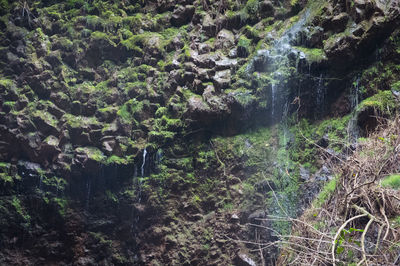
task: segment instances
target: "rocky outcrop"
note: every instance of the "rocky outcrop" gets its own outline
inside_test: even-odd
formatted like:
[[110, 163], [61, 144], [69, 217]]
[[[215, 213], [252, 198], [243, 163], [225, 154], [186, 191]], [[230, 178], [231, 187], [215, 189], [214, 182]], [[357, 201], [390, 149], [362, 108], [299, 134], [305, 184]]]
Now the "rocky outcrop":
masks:
[[[394, 0], [383, 6], [379, 1], [358, 0], [348, 7], [345, 1], [325, 1], [319, 12], [302, 11], [307, 1], [132, 1], [69, 1], [62, 3], [38, 0], [35, 4], [6, 1], [0, 2], [0, 13], [5, 15], [0, 22], [0, 217], [11, 217], [0, 220], [0, 264], [17, 265], [49, 263], [83, 265], [107, 264], [120, 265], [144, 264], [253, 265], [257, 259], [247, 252], [247, 248], [230, 239], [247, 239], [253, 237], [242, 225], [266, 217], [267, 211], [258, 205], [249, 212], [240, 210], [249, 188], [241, 183], [254, 177], [243, 170], [256, 171], [244, 162], [254, 155], [245, 153], [253, 148], [250, 140], [241, 137], [239, 151], [237, 143], [227, 145], [218, 139], [210, 141], [210, 136], [236, 134], [250, 127], [278, 122], [276, 111], [288, 117], [296, 110], [300, 117], [321, 118], [332, 105], [340, 115], [348, 113], [352, 107], [345, 92], [351, 79], [347, 74], [372, 62], [364, 59], [382, 44], [386, 59], [399, 61], [394, 31], [399, 24], [399, 8]], [[269, 192], [262, 183], [255, 183], [254, 203], [267, 201], [260, 196]], [[358, 114], [360, 123], [366, 125], [371, 109], [367, 108]], [[387, 78], [379, 83], [389, 87], [393, 82], [392, 78]]]

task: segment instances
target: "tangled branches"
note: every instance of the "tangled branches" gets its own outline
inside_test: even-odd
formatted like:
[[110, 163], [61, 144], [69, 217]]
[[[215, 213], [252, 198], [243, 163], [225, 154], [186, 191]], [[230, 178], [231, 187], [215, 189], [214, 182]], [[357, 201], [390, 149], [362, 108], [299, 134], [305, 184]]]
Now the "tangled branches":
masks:
[[350, 265], [395, 265], [400, 262], [399, 251], [400, 230], [393, 221], [400, 216], [400, 191], [395, 189], [381, 186], [381, 180], [389, 175], [400, 172], [400, 117], [398, 116], [392, 121], [381, 119], [380, 128], [372, 135], [360, 143], [352, 156], [336, 165], [335, 170], [338, 176], [337, 188], [330, 199], [319, 208], [313, 206], [299, 219], [291, 219], [293, 226], [293, 234], [289, 236], [280, 236], [280, 243], [282, 252], [277, 264], [282, 265]]

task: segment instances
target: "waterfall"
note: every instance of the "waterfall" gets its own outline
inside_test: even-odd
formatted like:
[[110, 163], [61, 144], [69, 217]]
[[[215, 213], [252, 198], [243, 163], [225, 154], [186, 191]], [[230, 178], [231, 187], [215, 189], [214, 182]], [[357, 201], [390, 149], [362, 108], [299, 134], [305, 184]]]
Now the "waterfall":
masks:
[[350, 143], [355, 143], [360, 136], [359, 127], [358, 129], [357, 120], [357, 114], [356, 110], [359, 103], [360, 93], [360, 77], [356, 77], [350, 88], [350, 99], [349, 99], [352, 111], [351, 117], [348, 126], [347, 130], [348, 136]]
[[147, 152], [146, 147], [143, 152], [143, 160], [141, 168], [141, 176], [144, 177], [145, 171], [146, 158]]
[[324, 82], [323, 74], [321, 73], [319, 78], [318, 79], [317, 89], [316, 106], [317, 113], [316, 114], [317, 117], [323, 115], [325, 111], [325, 100], [327, 92], [327, 89]]
[[89, 208], [90, 195], [91, 191], [91, 183], [90, 178], [87, 179], [86, 188], [86, 207], [85, 207], [87, 211]]
[[310, 15], [310, 10], [306, 10], [295, 24], [286, 31], [283, 34], [279, 39], [275, 40], [270, 49], [259, 50], [256, 55], [246, 69], [249, 74], [255, 71], [265, 72], [270, 74], [271, 81], [270, 94], [270, 120], [273, 122], [280, 122], [285, 111], [284, 109], [289, 101], [290, 88], [287, 83], [291, 75], [291, 68], [298, 68], [301, 59], [305, 59], [305, 54], [302, 52], [297, 50], [291, 45], [297, 42], [296, 41], [298, 34], [302, 29]]

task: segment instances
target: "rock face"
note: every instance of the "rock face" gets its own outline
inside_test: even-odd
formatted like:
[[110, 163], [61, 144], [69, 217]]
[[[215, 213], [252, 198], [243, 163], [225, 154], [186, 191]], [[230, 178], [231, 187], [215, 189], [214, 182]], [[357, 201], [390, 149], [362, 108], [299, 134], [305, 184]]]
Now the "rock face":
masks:
[[[384, 5], [378, 1], [354, 1], [354, 5], [346, 6], [346, 1], [327, 0], [318, 12], [303, 10], [306, 1], [241, 1], [199, 1], [169, 0], [133, 1], [68, 1], [59, 4], [54, 1], [19, 2], [15, 1], [0, 1], [0, 30], [0, 264], [9, 265], [135, 265], [255, 265], [260, 259], [247, 251], [252, 249], [229, 239], [253, 240], [254, 232], [242, 225], [267, 217], [268, 211], [257, 204], [266, 201], [268, 191], [260, 180], [254, 181], [253, 176], [260, 177], [253, 166], [267, 151], [253, 154], [254, 144], [245, 137], [232, 144], [230, 138], [220, 139], [214, 136], [234, 135], [255, 126], [270, 125], [278, 122], [274, 114], [278, 102], [282, 117], [298, 112], [299, 118], [322, 118], [330, 108], [341, 106], [340, 113], [347, 114], [352, 107], [347, 97], [354, 70], [369, 67], [377, 58], [367, 57], [379, 46], [382, 60], [396, 64], [400, 61], [398, 41], [399, 7], [394, 0]], [[368, 85], [376, 76], [371, 70], [360, 79], [368, 94], [375, 90]], [[367, 125], [371, 114], [365, 110], [359, 118]], [[379, 84], [386, 87], [395, 82], [386, 76]], [[305, 179], [309, 178], [308, 170], [303, 167], [299, 174]], [[264, 253], [264, 257], [272, 259], [275, 249]], [[255, 182], [253, 191], [245, 182]], [[286, 146], [295, 145], [297, 140], [290, 140]], [[252, 202], [242, 211], [242, 204]], [[260, 240], [269, 241], [270, 234]]]

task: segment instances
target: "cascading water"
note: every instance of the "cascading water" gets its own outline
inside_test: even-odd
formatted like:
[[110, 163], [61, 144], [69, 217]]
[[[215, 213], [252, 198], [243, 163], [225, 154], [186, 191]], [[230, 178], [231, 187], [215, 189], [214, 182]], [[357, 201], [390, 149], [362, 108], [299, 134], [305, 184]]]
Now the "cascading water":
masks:
[[350, 143], [355, 143], [359, 137], [360, 135], [359, 129], [357, 125], [357, 117], [356, 110], [359, 103], [360, 93], [360, 77], [356, 77], [350, 89], [350, 99], [351, 108], [353, 111], [351, 115], [350, 121], [349, 121], [347, 130], [348, 136]]
[[[147, 150], [146, 147], [143, 151], [142, 161], [141, 170], [141, 176], [142, 177], [138, 177], [138, 170], [136, 165], [134, 165], [134, 169], [133, 180], [136, 180], [136, 194], [137, 192], [136, 199], [136, 203], [140, 204], [142, 200], [142, 182], [141, 178], [145, 177], [146, 158], [147, 154]], [[133, 219], [132, 223], [131, 228], [132, 233], [136, 236], [137, 232], [137, 228], [140, 220], [140, 215], [137, 213], [135, 213], [135, 208], [133, 208], [132, 211]]]
[[320, 77], [318, 78], [317, 89], [316, 105], [316, 109], [317, 111], [316, 116], [318, 116], [324, 113], [325, 111], [325, 103], [327, 91], [327, 89], [324, 83], [324, 79], [323, 74], [320, 74]]
[[87, 211], [89, 208], [90, 199], [91, 187], [91, 182], [90, 178], [87, 179], [86, 188], [86, 202], [85, 207]]
[[141, 176], [144, 177], [145, 171], [146, 158], [147, 152], [146, 147], [143, 152], [143, 160], [141, 168]]
[[260, 70], [262, 72], [266, 72], [270, 73], [271, 80], [270, 101], [270, 120], [274, 123], [280, 122], [282, 120], [284, 113], [284, 107], [288, 104], [289, 100], [290, 89], [287, 85], [287, 82], [291, 75], [291, 68], [297, 69], [300, 59], [306, 58], [303, 52], [297, 50], [292, 45], [295, 41], [310, 15], [310, 10], [306, 10], [302, 15], [299, 20], [278, 39], [274, 41], [271, 49], [265, 50], [259, 50], [253, 61], [247, 68], [247, 72], [250, 73]]

